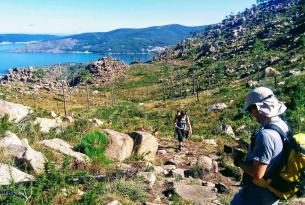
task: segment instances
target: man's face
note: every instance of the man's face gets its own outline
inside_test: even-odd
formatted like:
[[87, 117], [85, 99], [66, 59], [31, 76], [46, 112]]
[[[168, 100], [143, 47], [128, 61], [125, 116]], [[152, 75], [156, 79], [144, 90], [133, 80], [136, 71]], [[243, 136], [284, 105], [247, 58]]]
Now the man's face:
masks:
[[261, 116], [256, 106], [254, 105], [255, 106], [250, 106], [248, 110], [249, 114], [254, 118], [255, 118], [257, 122], [261, 123]]

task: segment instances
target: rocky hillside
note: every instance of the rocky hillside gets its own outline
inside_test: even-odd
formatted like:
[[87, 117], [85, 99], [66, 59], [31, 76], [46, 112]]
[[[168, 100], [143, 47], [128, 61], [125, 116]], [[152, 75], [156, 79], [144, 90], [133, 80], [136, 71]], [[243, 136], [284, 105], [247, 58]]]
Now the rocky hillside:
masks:
[[130, 66], [121, 61], [110, 58], [105, 57], [98, 60], [87, 65], [83, 64], [70, 63], [68, 64], [61, 64], [50, 66], [41, 67], [19, 68], [11, 69], [8, 74], [4, 75], [0, 80], [0, 84], [10, 85], [14, 85], [14, 87], [19, 87], [19, 91], [25, 86], [29, 88], [29, 90], [36, 91], [40, 89], [50, 90], [57, 91], [61, 91], [63, 83], [66, 85], [75, 86], [81, 83], [86, 84], [87, 80], [82, 80], [82, 76], [85, 71], [89, 72], [88, 74], [90, 78], [87, 83], [93, 84], [96, 87], [101, 86], [100, 85], [112, 83], [116, 79], [125, 76]]
[[214, 86], [240, 79], [249, 80], [258, 80], [266, 76], [264, 72], [267, 67], [273, 67], [278, 71], [282, 72], [282, 76], [286, 76], [304, 71], [305, 22], [304, 7], [304, 1], [294, 0], [288, 0], [274, 1], [270, 0], [255, 6], [235, 15], [230, 15], [220, 23], [213, 26], [205, 31], [196, 33], [194, 37], [183, 40], [172, 49], [168, 49], [163, 53], [155, 58], [155, 61], [172, 61], [181, 64], [186, 64], [189, 71], [187, 76], [191, 77], [193, 68], [197, 73], [200, 89], [206, 89], [207, 86]]

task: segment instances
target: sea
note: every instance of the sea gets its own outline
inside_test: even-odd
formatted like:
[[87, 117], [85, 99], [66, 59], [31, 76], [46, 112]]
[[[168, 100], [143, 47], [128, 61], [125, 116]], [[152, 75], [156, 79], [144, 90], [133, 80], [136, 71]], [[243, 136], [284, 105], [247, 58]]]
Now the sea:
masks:
[[12, 69], [18, 67], [42, 66], [46, 66], [54, 64], [75, 62], [76, 63], [88, 63], [99, 59], [106, 56], [111, 56], [116, 59], [121, 60], [128, 64], [135, 61], [141, 61], [143, 62], [151, 60], [155, 54], [107, 54], [85, 53], [20, 53], [12, 52], [13, 49], [26, 46], [26, 44], [22, 43], [17, 43], [15, 44], [0, 44], [0, 75], [7, 73], [9, 69]]

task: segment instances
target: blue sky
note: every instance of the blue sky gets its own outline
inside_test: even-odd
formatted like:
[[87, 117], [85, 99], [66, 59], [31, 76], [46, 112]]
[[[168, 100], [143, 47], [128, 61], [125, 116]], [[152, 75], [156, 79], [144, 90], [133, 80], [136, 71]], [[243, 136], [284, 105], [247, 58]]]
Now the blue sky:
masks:
[[213, 24], [221, 21], [224, 17], [232, 12], [236, 13], [250, 7], [257, 0], [0, 0], [0, 33], [39, 33], [68, 34], [88, 32], [107, 31], [119, 28], [138, 28], [161, 25], [172, 24], [179, 24], [191, 26]]

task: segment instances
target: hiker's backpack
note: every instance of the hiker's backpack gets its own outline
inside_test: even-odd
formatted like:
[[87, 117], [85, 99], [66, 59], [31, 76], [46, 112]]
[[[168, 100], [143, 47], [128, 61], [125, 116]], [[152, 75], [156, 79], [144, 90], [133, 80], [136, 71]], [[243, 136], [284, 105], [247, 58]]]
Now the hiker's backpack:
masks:
[[264, 128], [267, 129], [271, 129], [277, 131], [280, 135], [282, 139], [283, 143], [283, 152], [284, 156], [283, 163], [279, 172], [270, 178], [252, 179], [252, 182], [256, 185], [260, 187], [266, 188], [277, 196], [282, 200], [286, 200], [297, 194], [299, 197], [305, 193], [305, 134], [301, 133], [294, 135], [287, 136], [279, 127], [273, 124], [271, 124]]

